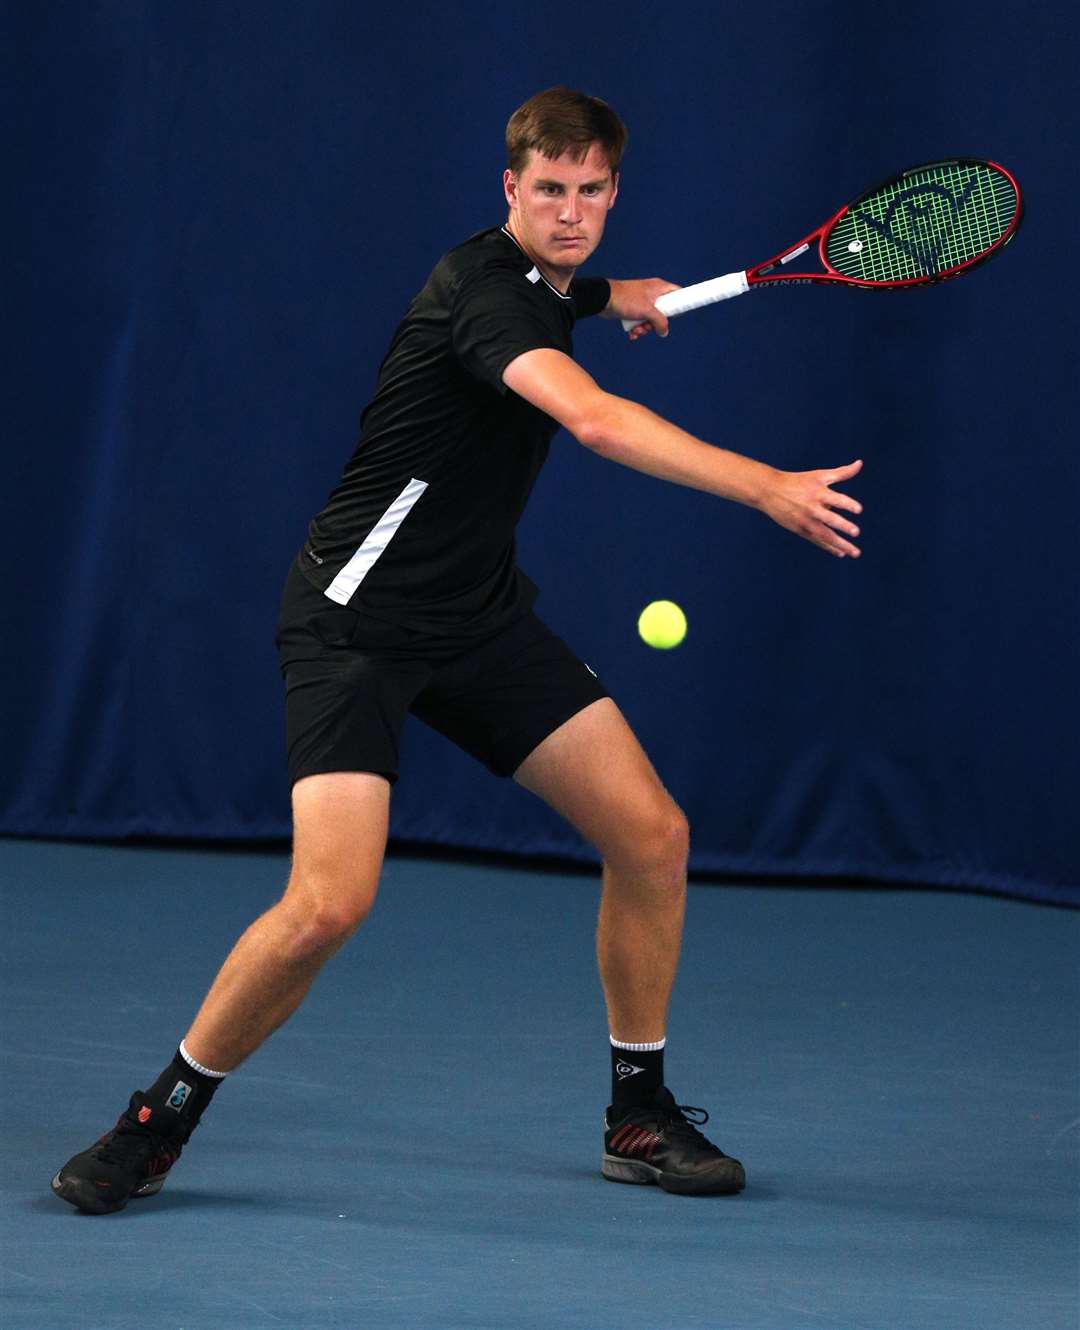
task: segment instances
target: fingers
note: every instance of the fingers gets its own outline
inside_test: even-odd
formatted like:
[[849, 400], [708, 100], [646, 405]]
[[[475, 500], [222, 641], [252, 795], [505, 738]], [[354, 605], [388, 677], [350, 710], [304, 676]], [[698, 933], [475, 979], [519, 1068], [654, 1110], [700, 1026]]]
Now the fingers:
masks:
[[659, 309], [654, 308], [647, 317], [647, 321], [636, 324], [628, 333], [630, 340], [635, 340], [646, 335], [654, 329], [660, 337], [667, 337], [669, 330], [669, 320]]
[[843, 467], [822, 472], [822, 478], [827, 485], [833, 485], [850, 479], [862, 469], [863, 461], [859, 459]]
[[843, 539], [841, 533], [857, 539], [861, 533], [859, 527], [834, 510], [839, 509], [855, 514], [861, 514], [863, 510], [862, 504], [849, 495], [827, 487], [850, 479], [862, 469], [863, 463], [860, 458], [846, 466], [822, 473], [822, 478], [827, 488], [822, 499], [822, 510], [817, 516], [822, 528], [822, 534], [816, 543], [838, 557], [862, 557], [858, 547]]
[[834, 556], [861, 558], [861, 549], [844, 536], [858, 538], [861, 533], [858, 527], [824, 507], [806, 514], [803, 518], [782, 525]]
[[[859, 535], [858, 527], [830, 510], [837, 509], [857, 515], [863, 512], [862, 504], [851, 496], [840, 491], [831, 490], [830, 486], [850, 479], [861, 470], [863, 463], [860, 459], [844, 467], [821, 472], [820, 476], [825, 488], [821, 501], [825, 512], [819, 515], [819, 519], [834, 529], [855, 536]], [[849, 548], [845, 553], [852, 553]]]
[[834, 530], [856, 538], [861, 534], [858, 526], [840, 515], [829, 508], [823, 507], [817, 515], [818, 521]]
[[861, 554], [859, 548], [842, 537], [846, 536], [856, 539], [861, 535], [860, 527], [829, 508], [823, 506], [816, 515], [817, 521], [817, 530], [814, 537], [820, 545], [833, 553], [858, 558]]
[[839, 492], [827, 491], [823, 502], [833, 508], [837, 508], [857, 514], [861, 514], [863, 510], [863, 505], [849, 495]]
[[838, 557], [848, 557], [857, 558], [861, 557], [861, 550], [856, 546], [843, 538], [827, 526], [820, 524], [816, 532], [811, 535], [811, 539], [822, 548]]
[[830, 489], [830, 485], [849, 479], [860, 471], [863, 465], [861, 459], [841, 468], [811, 472], [794, 473], [778, 472], [774, 490], [762, 505], [767, 514], [784, 527], [837, 557], [860, 558], [861, 550], [852, 542], [861, 536], [860, 527], [845, 514], [862, 514], [862, 505], [849, 495]]

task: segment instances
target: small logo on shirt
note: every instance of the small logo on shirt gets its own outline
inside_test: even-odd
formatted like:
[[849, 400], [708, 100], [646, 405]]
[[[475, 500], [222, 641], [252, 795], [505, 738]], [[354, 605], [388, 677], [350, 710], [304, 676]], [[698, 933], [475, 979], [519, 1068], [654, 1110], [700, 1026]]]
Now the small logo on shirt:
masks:
[[311, 547], [307, 546], [304, 550], [304, 553], [314, 562], [320, 566], [326, 561], [317, 555]]

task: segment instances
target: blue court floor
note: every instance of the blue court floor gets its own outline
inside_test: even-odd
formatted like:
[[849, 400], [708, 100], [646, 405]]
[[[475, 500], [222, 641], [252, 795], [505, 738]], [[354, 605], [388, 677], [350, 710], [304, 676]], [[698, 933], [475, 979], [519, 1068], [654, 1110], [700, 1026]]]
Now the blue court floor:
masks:
[[907, 891], [695, 885], [669, 1033], [668, 1079], [679, 1101], [710, 1109], [709, 1135], [747, 1164], [748, 1188], [740, 1197], [688, 1198], [602, 1181], [598, 1167], [609, 1073], [605, 1025], [591, 947], [598, 888], [590, 876], [410, 857], [390, 858], [373, 918], [323, 974], [301, 1012], [223, 1086], [163, 1192], [114, 1216], [85, 1217], [51, 1196], [48, 1180], [65, 1159], [111, 1126], [133, 1088], [149, 1083], [166, 1062], [236, 934], [281, 891], [289, 864], [283, 853], [85, 846], [0, 840], [3, 893], [3, 1144], [0, 1323], [4, 1330], [324, 1330], [1077, 1330], [1078, 1316], [1080, 913], [975, 895]]

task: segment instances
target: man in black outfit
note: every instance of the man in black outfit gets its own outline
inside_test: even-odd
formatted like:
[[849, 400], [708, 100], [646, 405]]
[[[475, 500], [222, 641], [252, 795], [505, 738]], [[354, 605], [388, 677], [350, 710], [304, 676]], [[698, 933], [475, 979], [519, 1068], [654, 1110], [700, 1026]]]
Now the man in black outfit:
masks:
[[224, 1076], [248, 1057], [299, 1005], [319, 970], [359, 926], [374, 901], [384, 850], [401, 727], [410, 710], [488, 766], [543, 798], [600, 851], [604, 862], [596, 949], [609, 1017], [612, 1090], [603, 1143], [602, 1176], [683, 1193], [732, 1193], [744, 1187], [744, 1169], [695, 1130], [701, 1111], [679, 1106], [663, 1081], [667, 1008], [677, 965], [685, 901], [688, 826], [604, 686], [532, 612], [536, 589], [515, 565], [514, 531], [558, 426], [600, 455], [649, 474], [752, 506], [838, 557], [858, 557], [857, 501], [831, 487], [856, 475], [861, 463], [824, 471], [786, 473], [702, 442], [637, 404], [605, 392], [571, 358], [574, 321], [592, 315], [637, 320], [631, 338], [668, 328], [654, 301], [673, 284], [657, 279], [626, 281], [574, 277], [599, 242], [616, 195], [626, 128], [606, 103], [562, 87], [538, 93], [514, 113], [507, 127], [506, 224], [477, 234], [442, 257], [393, 337], [354, 453], [324, 510], [316, 517], [286, 583], [278, 639], [286, 687], [288, 750], [294, 818], [294, 858], [286, 893], [237, 941], [172, 1061], [148, 1090], [136, 1092], [114, 1130], [59, 1170], [52, 1184], [56, 1194], [85, 1211], [104, 1213], [158, 1190]]

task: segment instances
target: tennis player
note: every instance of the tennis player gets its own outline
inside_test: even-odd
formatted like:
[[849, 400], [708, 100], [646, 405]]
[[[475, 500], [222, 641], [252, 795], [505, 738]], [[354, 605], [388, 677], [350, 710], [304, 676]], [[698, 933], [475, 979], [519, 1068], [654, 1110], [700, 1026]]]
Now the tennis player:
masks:
[[286, 689], [288, 757], [294, 820], [294, 857], [285, 895], [242, 934], [170, 1063], [147, 1089], [136, 1091], [114, 1129], [62, 1167], [51, 1183], [57, 1195], [85, 1211], [103, 1214], [158, 1191], [222, 1081], [295, 1011], [321, 968], [359, 926], [375, 901], [403, 722], [409, 710], [501, 776], [512, 777], [567, 819], [603, 856], [597, 949], [610, 1029], [611, 1098], [603, 1138], [601, 1175], [613, 1181], [656, 1184], [677, 1193], [733, 1193], [744, 1187], [744, 1168], [696, 1130], [709, 1115], [676, 1102], [663, 1070], [667, 1016], [684, 920], [688, 826], [602, 682], [532, 612], [537, 589], [515, 564], [515, 528], [559, 426], [600, 457], [750, 506], [837, 557], [858, 556], [857, 501], [832, 487], [855, 476], [861, 464], [801, 473], [786, 473], [697, 439], [637, 403], [605, 392], [571, 357], [575, 321], [597, 315], [639, 321], [631, 336], [669, 331], [653, 301], [674, 285], [658, 278], [620, 281], [575, 275], [599, 244], [617, 192], [626, 127], [600, 99], [560, 86], [537, 94], [512, 114], [507, 127], [506, 223], [473, 235], [441, 258], [392, 338], [355, 452], [287, 576], [277, 637]]

